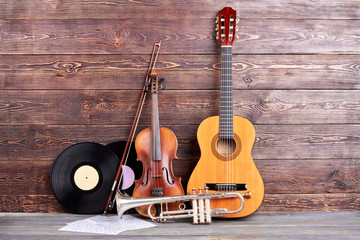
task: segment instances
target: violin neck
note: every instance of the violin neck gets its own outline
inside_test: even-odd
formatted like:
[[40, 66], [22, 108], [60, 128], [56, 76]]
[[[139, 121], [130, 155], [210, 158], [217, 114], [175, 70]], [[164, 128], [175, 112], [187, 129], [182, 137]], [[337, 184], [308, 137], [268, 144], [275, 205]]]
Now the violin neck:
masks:
[[161, 159], [161, 149], [160, 130], [159, 118], [158, 103], [158, 96], [157, 92], [153, 92], [152, 95], [152, 114], [151, 133], [151, 140], [152, 160], [155, 161], [160, 161]]

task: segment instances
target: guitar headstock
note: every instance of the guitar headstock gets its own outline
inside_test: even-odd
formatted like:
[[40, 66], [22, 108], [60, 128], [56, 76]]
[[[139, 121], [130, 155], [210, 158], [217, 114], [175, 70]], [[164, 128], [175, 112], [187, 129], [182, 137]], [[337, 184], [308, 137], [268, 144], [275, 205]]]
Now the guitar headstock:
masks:
[[239, 19], [236, 18], [236, 11], [233, 9], [229, 7], [225, 7], [220, 11], [219, 12], [215, 22], [216, 24], [216, 39], [218, 39], [219, 40], [221, 45], [227, 45], [232, 46], [233, 42], [237, 37], [236, 33], [238, 29], [237, 24], [239, 20]]

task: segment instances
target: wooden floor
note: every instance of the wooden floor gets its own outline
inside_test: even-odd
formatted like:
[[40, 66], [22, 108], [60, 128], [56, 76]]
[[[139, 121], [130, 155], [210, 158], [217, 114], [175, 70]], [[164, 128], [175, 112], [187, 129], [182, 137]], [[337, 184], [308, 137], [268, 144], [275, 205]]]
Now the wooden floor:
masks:
[[57, 230], [70, 222], [91, 217], [87, 215], [63, 214], [8, 213], [0, 213], [0, 239], [4, 240], [9, 239], [105, 239], [184, 239], [188, 240], [195, 239], [206, 239], [210, 240], [221, 239], [360, 239], [360, 212], [307, 212], [305, 213], [257, 213], [247, 218], [231, 220], [215, 219], [213, 223], [208, 225], [192, 225], [189, 219], [184, 219], [175, 223], [156, 223], [157, 227], [133, 231], [125, 231], [116, 236], [67, 232]]

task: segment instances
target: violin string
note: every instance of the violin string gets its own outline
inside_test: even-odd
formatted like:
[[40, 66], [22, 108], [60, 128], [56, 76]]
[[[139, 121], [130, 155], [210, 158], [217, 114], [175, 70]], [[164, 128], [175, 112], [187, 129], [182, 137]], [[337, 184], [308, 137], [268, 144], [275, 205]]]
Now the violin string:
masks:
[[[153, 129], [152, 127], [150, 131], [151, 145], [151, 165], [150, 178], [150, 182], [152, 187], [159, 188], [159, 184], [157, 180], [158, 172], [157, 165], [158, 159], [153, 159], [156, 158], [156, 152], [155, 139], [158, 137], [156, 136], [157, 130], [156, 132], [157, 124], [152, 123]], [[155, 71], [155, 67], [159, 53], [161, 45], [161, 41], [160, 41], [156, 43], [157, 48], [155, 57], [152, 63], [150, 74], [154, 69]], [[157, 94], [154, 90], [154, 86], [152, 85], [157, 84], [157, 78], [155, 80], [153, 75], [152, 77], [151, 75], [152, 82], [151, 80], [151, 88], [152, 96], [154, 96], [153, 94]], [[155, 106], [154, 101], [154, 97], [152, 99], [152, 108], [153, 110]], [[159, 121], [158, 117], [156, 121]], [[153, 122], [153, 118], [152, 116], [152, 120]], [[155, 84], [154, 82], [156, 80]]]
[[[157, 169], [156, 165], [154, 161], [155, 169], [155, 175], [156, 173], [154, 180], [155, 178], [155, 188], [159, 188], [160, 186], [159, 180], [157, 176], [158, 176], [159, 172], [158, 167]], [[155, 67], [157, 60], [161, 45], [161, 41], [159, 41], [158, 46], [158, 50], [157, 50], [155, 58], [153, 64], [153, 68], [151, 69], [155, 70]], [[160, 130], [159, 121], [160, 121], [159, 117], [157, 119], [157, 123], [156, 128], [159, 126], [159, 132], [160, 136], [158, 136], [159, 138], [161, 137]], [[158, 79], [156, 75], [155, 77], [156, 83], [155, 81], [156, 87], [156, 92], [158, 89], [158, 85], [157, 87], [158, 81]], [[156, 133], [157, 135], [157, 131], [155, 131], [155, 139], [157, 138]], [[158, 101], [158, 96], [156, 94], [156, 98]], [[159, 163], [158, 161], [159, 159], [155, 159], [157, 160], [156, 162]], [[160, 141], [160, 146], [161, 144], [161, 139]], [[160, 159], [161, 162], [163, 160], [161, 159]], [[158, 102], [156, 103], [158, 106]], [[157, 93], [158, 92], [154, 93], [157, 94]], [[159, 114], [157, 115], [158, 117], [159, 115]], [[160, 155], [161, 157], [161, 152]]]

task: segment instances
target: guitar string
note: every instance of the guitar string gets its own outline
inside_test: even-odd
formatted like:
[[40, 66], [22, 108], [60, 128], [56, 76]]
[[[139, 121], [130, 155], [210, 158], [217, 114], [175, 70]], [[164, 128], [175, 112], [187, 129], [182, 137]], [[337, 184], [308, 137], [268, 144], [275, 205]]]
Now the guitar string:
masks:
[[[234, 121], [233, 120], [234, 116], [233, 109], [233, 88], [232, 83], [233, 85], [232, 65], [232, 48], [230, 49], [231, 51], [230, 55], [231, 61], [230, 69], [231, 73], [231, 81], [230, 79], [231, 89], [230, 87], [231, 95], [230, 105], [231, 111], [231, 174], [232, 180], [231, 178], [231, 183], [234, 183], [234, 160], [233, 162], [234, 152], [236, 148], [237, 147], [233, 145], [235, 144], [234, 137], [234, 130], [233, 125]], [[233, 39], [234, 35], [232, 35], [232, 37]]]
[[224, 48], [224, 61], [225, 59], [224, 66], [224, 91], [223, 95], [224, 99], [223, 100], [224, 104], [223, 105], [225, 108], [223, 112], [223, 119], [225, 127], [224, 130], [225, 130], [223, 134], [225, 144], [224, 151], [225, 149], [226, 169], [226, 174], [227, 172], [226, 180], [225, 191], [229, 191], [230, 189], [229, 188], [231, 180], [231, 136], [230, 115], [231, 111], [230, 106], [230, 100], [231, 94], [230, 90], [231, 90], [230, 86], [231, 68], [230, 64], [231, 64], [230, 54], [229, 53], [231, 49], [231, 46], [228, 46]]
[[[232, 47], [229, 47], [228, 56], [228, 69], [229, 67], [228, 74], [228, 113], [228, 131], [230, 136], [228, 138], [228, 152], [229, 158], [228, 156], [229, 166], [229, 183], [232, 183], [232, 171], [231, 173], [232, 167], [232, 157], [231, 153], [232, 149], [232, 136], [230, 133], [232, 129], [231, 128], [231, 120], [230, 120], [232, 116], [231, 111], [231, 75], [232, 71], [231, 52]], [[231, 184], [229, 184], [227, 190], [230, 191], [230, 185]]]
[[225, 146], [226, 150], [227, 174], [227, 182], [228, 184], [224, 186], [227, 192], [230, 180], [230, 156], [229, 158], [230, 150], [230, 140], [229, 131], [230, 129], [229, 122], [229, 76], [230, 72], [229, 67], [229, 51], [230, 47], [226, 47], [225, 54], [225, 103], [225, 109], [226, 107], [225, 116], [226, 130], [225, 134], [226, 140], [225, 139], [226, 144]]
[[[231, 175], [230, 168], [230, 110], [229, 103], [230, 91], [229, 87], [230, 67], [229, 51], [231, 48], [232, 47], [228, 47], [227, 52], [227, 85], [226, 83], [227, 87], [227, 124], [227, 145], [228, 171], [228, 183], [230, 183], [230, 173]], [[226, 185], [227, 191], [229, 191], [229, 185]]]
[[[230, 124], [231, 138], [230, 142], [231, 140], [231, 170], [230, 168], [231, 174], [231, 183], [234, 183], [233, 179], [234, 175], [234, 165], [233, 156], [234, 158], [233, 151], [235, 150], [234, 141], [234, 125], [233, 127], [234, 122], [233, 115], [234, 117], [233, 108], [233, 96], [232, 85], [233, 81], [232, 76], [232, 46], [230, 49], [230, 56], [229, 54], [230, 62], [230, 91], [230, 102], [229, 106], [231, 113], [230, 117], [231, 121]], [[235, 35], [232, 35], [232, 39], [234, 36]]]

